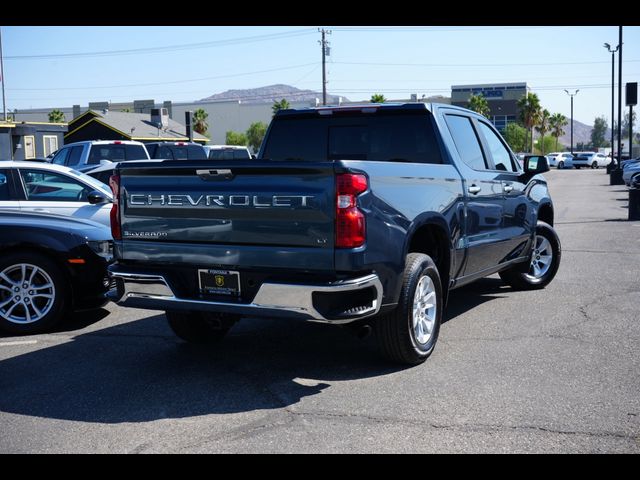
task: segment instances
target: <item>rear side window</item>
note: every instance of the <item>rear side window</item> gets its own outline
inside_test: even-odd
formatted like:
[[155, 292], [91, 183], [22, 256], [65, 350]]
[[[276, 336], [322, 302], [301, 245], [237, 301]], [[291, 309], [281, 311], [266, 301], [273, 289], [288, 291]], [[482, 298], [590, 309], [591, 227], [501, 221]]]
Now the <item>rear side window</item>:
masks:
[[446, 122], [453, 138], [457, 150], [464, 163], [473, 169], [478, 170], [484, 170], [488, 168], [477, 136], [469, 118], [457, 115], [445, 115]]
[[241, 149], [236, 149], [238, 150], [233, 150], [233, 159], [236, 160], [241, 160], [250, 159], [251, 157], [247, 150]]
[[430, 118], [424, 111], [419, 113], [379, 112], [375, 114], [349, 113], [339, 113], [321, 118], [305, 117], [281, 118], [274, 122], [269, 133], [263, 157], [272, 160], [287, 160], [320, 161], [330, 159], [407, 162], [422, 163], [442, 163], [441, 153]]
[[0, 201], [5, 201], [10, 200], [9, 193], [9, 181], [8, 172], [5, 170], [0, 170]]

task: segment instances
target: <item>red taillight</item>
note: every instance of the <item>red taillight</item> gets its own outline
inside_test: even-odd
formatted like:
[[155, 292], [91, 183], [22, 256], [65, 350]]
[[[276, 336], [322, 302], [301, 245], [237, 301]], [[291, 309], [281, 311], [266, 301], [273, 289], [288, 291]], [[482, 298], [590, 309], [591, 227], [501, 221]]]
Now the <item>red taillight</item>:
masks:
[[116, 145], [119, 145], [123, 143], [120, 141], [114, 141], [115, 146]]
[[120, 192], [120, 175], [112, 175], [109, 180], [109, 184], [112, 190], [113, 196], [113, 202], [110, 214], [111, 233], [114, 240], [121, 240], [122, 238], [120, 220], [120, 212], [119, 208], [120, 198], [119, 194]]
[[335, 246], [338, 248], [353, 248], [361, 246], [366, 242], [366, 227], [364, 214], [357, 208], [357, 196], [367, 190], [368, 187], [367, 176], [358, 174], [338, 174], [336, 177], [336, 237]]

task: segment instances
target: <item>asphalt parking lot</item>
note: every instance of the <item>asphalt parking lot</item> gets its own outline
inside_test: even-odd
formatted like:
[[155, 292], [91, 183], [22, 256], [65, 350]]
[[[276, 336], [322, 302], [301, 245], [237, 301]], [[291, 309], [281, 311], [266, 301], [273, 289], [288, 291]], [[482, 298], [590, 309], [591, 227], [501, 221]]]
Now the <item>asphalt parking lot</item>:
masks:
[[78, 314], [59, 332], [28, 337], [0, 336], [0, 452], [196, 453], [201, 452], [497, 452], [617, 452], [640, 453], [640, 222], [627, 222], [627, 188], [610, 185], [603, 169], [547, 172], [556, 209], [556, 225], [563, 247], [563, 259], [557, 277], [544, 291], [514, 292], [495, 276], [453, 292], [435, 352], [425, 364], [410, 369], [391, 366], [378, 357], [373, 339], [359, 340], [340, 328], [282, 320], [247, 320], [236, 326], [219, 348], [198, 348], [179, 342], [157, 312], [123, 309], [111, 304], [97, 312]]

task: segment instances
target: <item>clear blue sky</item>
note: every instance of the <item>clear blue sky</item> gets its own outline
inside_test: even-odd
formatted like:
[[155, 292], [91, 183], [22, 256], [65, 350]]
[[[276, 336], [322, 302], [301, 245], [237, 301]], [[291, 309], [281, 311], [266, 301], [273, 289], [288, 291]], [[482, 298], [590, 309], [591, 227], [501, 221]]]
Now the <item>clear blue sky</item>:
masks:
[[[95, 101], [117, 102], [148, 98], [157, 100], [191, 101], [230, 89], [253, 88], [278, 83], [321, 91], [321, 59], [317, 26], [226, 27], [29, 27], [2, 27], [7, 103], [9, 109], [70, 106]], [[372, 93], [382, 93], [389, 99], [408, 98], [411, 93], [429, 96], [438, 94], [449, 95], [452, 84], [513, 82], [526, 81], [539, 96], [544, 108], [570, 116], [570, 101], [563, 89], [580, 89], [574, 104], [574, 118], [590, 125], [597, 115], [610, 116], [611, 55], [603, 47], [604, 41], [617, 46], [618, 27], [561, 27], [514, 27], [500, 26], [454, 27], [329, 27], [331, 52], [328, 62], [328, 92], [357, 100], [368, 99]], [[640, 81], [640, 27], [624, 27], [623, 82]]]

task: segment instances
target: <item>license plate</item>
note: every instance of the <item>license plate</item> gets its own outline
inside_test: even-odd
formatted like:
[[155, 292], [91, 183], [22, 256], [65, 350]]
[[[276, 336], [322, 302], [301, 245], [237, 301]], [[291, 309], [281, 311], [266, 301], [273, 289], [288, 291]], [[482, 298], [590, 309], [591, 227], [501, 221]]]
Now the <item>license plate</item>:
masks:
[[199, 269], [198, 272], [200, 290], [202, 294], [213, 295], [217, 295], [240, 296], [240, 283], [239, 272], [235, 271], [207, 269]]

